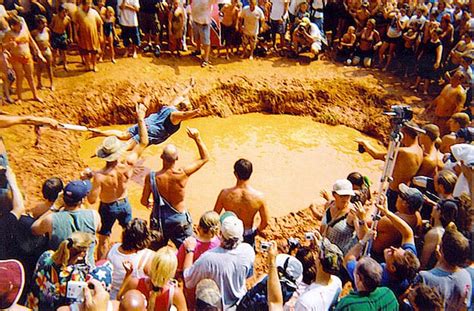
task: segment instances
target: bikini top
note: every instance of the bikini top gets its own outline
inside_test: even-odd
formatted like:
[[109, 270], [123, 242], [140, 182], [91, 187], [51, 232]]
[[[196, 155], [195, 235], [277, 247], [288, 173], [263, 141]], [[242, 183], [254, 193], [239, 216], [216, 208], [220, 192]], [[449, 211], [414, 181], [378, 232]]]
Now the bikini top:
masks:
[[370, 42], [374, 41], [374, 31], [371, 31], [369, 36], [367, 38], [367, 30], [363, 30], [363, 32], [361, 34], [361, 40], [367, 41]]
[[38, 42], [49, 42], [49, 35], [46, 29], [46, 28], [42, 31], [37, 33], [35, 37], [35, 40]]

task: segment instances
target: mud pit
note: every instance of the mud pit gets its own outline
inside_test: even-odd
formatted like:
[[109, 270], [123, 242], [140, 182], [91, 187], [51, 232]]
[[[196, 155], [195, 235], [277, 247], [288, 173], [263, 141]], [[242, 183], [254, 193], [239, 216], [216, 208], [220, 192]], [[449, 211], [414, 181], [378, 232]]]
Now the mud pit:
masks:
[[[2, 110], [14, 114], [31, 114], [55, 117], [61, 121], [93, 126], [135, 123], [134, 108], [129, 99], [133, 93], [151, 94], [156, 105], [166, 101], [174, 94], [170, 87], [178, 83], [184, 84], [192, 75], [197, 79], [197, 85], [191, 95], [192, 105], [201, 107], [205, 116], [225, 117], [253, 112], [298, 115], [310, 117], [315, 121], [332, 125], [346, 125], [385, 142], [389, 128], [388, 119], [380, 114], [392, 104], [406, 103], [414, 105], [415, 113], [423, 112], [424, 102], [402, 88], [402, 81], [363, 69], [342, 67], [325, 62], [300, 63], [278, 58], [250, 61], [231, 60], [228, 64], [218, 60], [214, 61], [214, 68], [201, 69], [194, 59], [186, 58], [177, 59], [164, 57], [158, 60], [142, 57], [138, 59], [119, 59], [118, 65], [100, 64], [98, 74], [75, 71], [78, 63], [72, 65], [73, 71], [67, 74], [57, 69], [56, 92], [40, 91], [45, 103], [25, 102], [21, 105], [4, 106]], [[67, 180], [78, 177], [80, 171], [87, 166], [78, 154], [81, 136], [75, 133], [44, 130], [40, 146], [33, 147], [35, 139], [32, 129], [25, 126], [1, 130], [8, 149], [12, 165], [17, 175], [20, 186], [26, 194], [29, 203], [38, 197], [42, 180], [52, 176], [59, 176]], [[302, 238], [304, 232], [319, 225], [319, 220], [313, 219], [305, 209], [306, 203], [301, 206], [292, 205], [292, 212], [285, 216], [273, 219], [266, 233], [268, 239], [273, 238], [284, 244], [283, 239], [289, 236]], [[335, 176], [321, 176], [320, 180], [333, 180]], [[233, 183], [224, 181], [218, 186], [226, 187]], [[313, 199], [317, 195], [315, 188], [310, 195]], [[266, 197], [272, 197], [277, 194], [269, 192]], [[25, 94], [25, 98], [30, 98], [32, 94]], [[257, 267], [261, 265], [259, 256]], [[232, 169], [225, 169], [226, 174]]]

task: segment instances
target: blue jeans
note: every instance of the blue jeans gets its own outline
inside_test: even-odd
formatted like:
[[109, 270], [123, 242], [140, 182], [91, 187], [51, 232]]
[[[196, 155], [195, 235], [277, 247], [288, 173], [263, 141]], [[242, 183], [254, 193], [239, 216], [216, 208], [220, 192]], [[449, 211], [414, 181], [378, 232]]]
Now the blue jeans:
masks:
[[120, 225], [124, 227], [131, 221], [132, 217], [132, 212], [130, 204], [127, 198], [110, 203], [105, 203], [101, 202], [99, 208], [99, 214], [101, 218], [101, 222], [102, 224], [99, 234], [109, 236], [111, 233], [112, 228], [116, 220], [118, 220]]
[[193, 23], [193, 28], [194, 38], [196, 39], [200, 38], [200, 41], [202, 45], [210, 45], [210, 25], [208, 24], [201, 24], [194, 22]]

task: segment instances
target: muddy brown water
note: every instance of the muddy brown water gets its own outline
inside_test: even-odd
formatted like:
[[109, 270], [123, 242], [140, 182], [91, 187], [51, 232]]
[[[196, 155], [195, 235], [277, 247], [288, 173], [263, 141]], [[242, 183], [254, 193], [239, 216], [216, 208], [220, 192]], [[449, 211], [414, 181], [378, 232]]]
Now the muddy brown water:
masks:
[[[187, 135], [185, 131], [186, 126], [198, 128], [209, 150], [211, 159], [204, 167], [190, 178], [187, 188], [186, 203], [195, 223], [204, 211], [212, 210], [220, 190], [234, 185], [233, 164], [239, 158], [248, 158], [253, 164], [254, 170], [251, 180], [253, 186], [264, 193], [272, 216], [277, 217], [306, 208], [312, 201], [323, 202], [318, 193], [325, 188], [330, 191], [334, 180], [344, 178], [352, 171], [358, 171], [366, 175], [376, 184], [380, 176], [382, 162], [373, 160], [369, 155], [358, 153], [355, 139], [363, 137], [376, 144], [376, 141], [353, 129], [343, 126], [331, 126], [315, 122], [309, 117], [253, 113], [244, 115], [237, 115], [226, 118], [211, 117], [194, 119], [183, 123], [180, 130], [161, 145], [148, 147], [145, 151], [143, 164], [145, 171], [161, 169], [160, 155], [163, 146], [168, 143], [174, 143], [180, 151], [177, 166], [186, 165], [199, 156], [195, 143]], [[99, 169], [105, 162], [97, 158], [91, 158], [103, 138], [83, 139], [79, 153], [81, 158], [93, 169]], [[139, 204], [143, 181], [135, 177], [129, 189], [129, 195], [135, 216], [148, 219], [149, 211]], [[125, 129], [129, 126], [114, 126], [105, 128]], [[120, 230], [116, 225], [114, 237]]]

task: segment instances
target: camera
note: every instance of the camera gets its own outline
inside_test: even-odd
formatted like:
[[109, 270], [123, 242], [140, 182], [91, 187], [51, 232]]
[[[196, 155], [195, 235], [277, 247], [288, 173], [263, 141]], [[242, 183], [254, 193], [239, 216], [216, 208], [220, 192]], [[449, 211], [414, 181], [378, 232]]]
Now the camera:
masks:
[[466, 127], [468, 128], [463, 128], [457, 131], [455, 135], [457, 137], [455, 138], [460, 138], [464, 140], [467, 143], [471, 143], [474, 139], [474, 128], [472, 127]]
[[262, 241], [260, 244], [260, 251], [263, 252], [268, 252], [269, 248], [270, 248], [271, 244], [270, 242]]
[[70, 299], [73, 299], [78, 302], [83, 302], [84, 300], [84, 289], [89, 285], [85, 282], [81, 281], [69, 281], [67, 284], [66, 297]]
[[385, 111], [383, 114], [387, 115], [391, 117], [393, 122], [396, 124], [400, 125], [406, 122], [411, 120], [413, 117], [413, 112], [410, 106], [406, 105], [392, 105], [390, 111]]
[[311, 241], [315, 240], [315, 236], [314, 232], [306, 232], [305, 234], [305, 238], [307, 241]]

